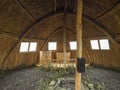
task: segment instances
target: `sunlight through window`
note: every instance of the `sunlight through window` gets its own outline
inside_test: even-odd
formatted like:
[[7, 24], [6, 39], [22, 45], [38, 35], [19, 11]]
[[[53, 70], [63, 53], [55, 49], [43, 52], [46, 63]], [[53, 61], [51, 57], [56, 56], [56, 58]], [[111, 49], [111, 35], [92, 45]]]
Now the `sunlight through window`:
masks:
[[56, 50], [57, 48], [57, 43], [55, 42], [49, 42], [48, 45], [48, 50]]
[[103, 50], [109, 50], [110, 49], [109, 44], [109, 43], [108, 39], [103, 39], [99, 40], [100, 44], [100, 48]]
[[21, 52], [28, 52], [29, 42], [21, 42], [20, 51]]
[[91, 48], [96, 50], [100, 49], [99, 48], [98, 40], [92, 40], [90, 41], [91, 45]]
[[70, 44], [70, 50], [76, 50], [77, 48], [77, 42], [75, 41], [71, 41]]
[[37, 43], [35, 42], [30, 42], [29, 52], [30, 51], [36, 51]]

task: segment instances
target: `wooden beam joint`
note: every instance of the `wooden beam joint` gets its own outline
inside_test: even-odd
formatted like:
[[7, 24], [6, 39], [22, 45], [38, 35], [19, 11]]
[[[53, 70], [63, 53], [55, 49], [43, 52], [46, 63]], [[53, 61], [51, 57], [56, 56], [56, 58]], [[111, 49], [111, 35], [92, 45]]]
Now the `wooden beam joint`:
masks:
[[20, 40], [19, 39], [16, 35], [12, 33], [6, 32], [0, 30], [0, 35], [2, 35], [12, 38], [16, 40]]
[[33, 20], [36, 21], [37, 21], [36, 18], [31, 14], [33, 13], [29, 13], [31, 12], [25, 8], [26, 7], [22, 5], [19, 0], [14, 0], [14, 3], [20, 8], [24, 11], [29, 15], [30, 15]]
[[54, 0], [54, 12], [56, 12], [57, 6], [57, 0]]

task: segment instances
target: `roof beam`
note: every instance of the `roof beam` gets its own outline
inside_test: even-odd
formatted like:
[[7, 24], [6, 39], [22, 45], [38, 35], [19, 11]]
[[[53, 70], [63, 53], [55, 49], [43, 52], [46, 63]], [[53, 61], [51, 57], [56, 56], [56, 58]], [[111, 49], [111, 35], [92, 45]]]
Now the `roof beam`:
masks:
[[21, 10], [25, 11], [30, 17], [31, 15], [31, 17], [34, 21], [38, 21], [36, 19], [32, 14], [33, 13], [29, 13], [31, 12], [25, 8], [20, 2], [19, 0], [14, 0], [14, 2], [20, 9], [21, 7]]
[[6, 36], [12, 38], [16, 40], [20, 40], [19, 39], [16, 35], [12, 33], [6, 32], [0, 30], [0, 35]]
[[73, 12], [74, 14], [76, 12], [77, 4], [76, 6], [77, 3], [75, 1]]
[[57, 31], [62, 29], [62, 27], [58, 27], [58, 28], [54, 30], [54, 31], [49, 34], [42, 46], [40, 50], [42, 50], [42, 49], [48, 40], [51, 35], [52, 35]]
[[58, 1], [54, 0], [54, 12], [56, 12], [57, 6], [57, 2]]
[[73, 30], [67, 27], [62, 26], [64, 27], [59, 27], [49, 34], [42, 46], [40, 50], [42, 50], [43, 47], [47, 42], [50, 36], [51, 36], [57, 32], [58, 31], [63, 29], [64, 28], [68, 31], [69, 31], [76, 35], [75, 31], [74, 33]]
[[114, 10], [118, 7], [120, 6], [120, 1], [117, 1], [112, 7], [102, 14], [96, 17], [95, 20], [99, 19], [106, 16], [106, 15]]
[[64, 11], [68, 10], [67, 9], [68, 2], [69, 1], [65, 0]]
[[31, 37], [25, 37], [24, 40], [29, 40], [36, 41], [40, 42], [39, 41], [43, 40], [43, 41], [47, 39], [43, 38], [39, 38]]
[[[63, 14], [63, 11], [58, 10], [58, 12], [54, 13], [56, 12], [52, 12], [44, 16], [38, 20], [36, 21], [38, 22], [35, 22], [25, 30], [19, 39], [14, 46], [13, 46], [5, 57], [2, 63], [2, 65], [7, 61], [5, 60], [9, 59], [12, 54], [12, 53], [15, 49], [20, 43], [23, 39], [24, 41], [25, 36], [32, 30], [31, 28], [33, 27], [38, 23], [46, 18], [54, 15], [62, 12]], [[104, 31], [107, 36], [108, 36], [110, 40], [116, 44], [116, 45], [120, 47], [120, 44], [119, 46], [118, 42], [116, 42], [112, 36], [111, 37], [111, 33], [110, 36], [108, 33], [106, 34], [106, 30], [107, 29], [105, 29], [98, 24], [95, 23], [97, 22], [93, 20], [88, 17], [87, 18], [84, 14], [85, 19], [86, 18], [95, 24], [100, 28], [101, 28], [103, 33]], [[67, 13], [69, 14], [73, 14], [74, 16], [73, 10], [72, 13]], [[59, 11], [60, 11], [60, 12], [59, 13]]]
[[98, 22], [96, 21], [95, 21], [86, 15], [84, 15], [85, 18], [96, 25], [99, 29], [100, 28], [99, 30], [107, 35], [107, 36], [114, 44], [120, 48], [120, 45], [111, 34], [111, 33], [108, 32], [107, 28], [106, 28]]
[[15, 49], [20, 43], [23, 39], [24, 41], [25, 36], [31, 31], [33, 27], [41, 21], [48, 17], [52, 16], [57, 14], [59, 12], [54, 13], [53, 11], [52, 13], [50, 13], [47, 15], [46, 15], [38, 20], [39, 21], [35, 22], [26, 29], [21, 35], [19, 39], [14, 46], [13, 46], [5, 57], [1, 65], [5, 65], [3, 64], [5, 63], [7, 59], [9, 59], [11, 55]]
[[114, 36], [116, 40], [120, 39], [120, 34], [117, 34]]

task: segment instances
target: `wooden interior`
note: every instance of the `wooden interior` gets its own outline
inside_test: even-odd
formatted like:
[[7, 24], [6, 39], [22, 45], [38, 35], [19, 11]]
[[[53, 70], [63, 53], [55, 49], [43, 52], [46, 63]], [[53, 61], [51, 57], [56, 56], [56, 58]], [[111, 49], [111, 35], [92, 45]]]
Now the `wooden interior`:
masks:
[[[76, 0], [0, 0], [0, 69], [12, 69], [22, 65], [30, 66], [38, 63], [40, 59], [39, 60], [40, 55], [39, 51], [48, 51], [48, 42], [53, 41], [57, 42], [57, 50], [52, 51], [52, 58], [56, 60], [56, 53], [61, 52], [70, 52], [70, 59], [72, 59], [76, 58], [76, 50], [70, 50], [70, 47], [69, 42], [72, 41], [76, 41], [76, 33], [77, 35], [76, 28]], [[109, 68], [111, 68], [119, 70], [120, 68], [120, 13], [120, 0], [83, 0], [83, 12], [82, 16], [83, 16], [82, 20], [83, 24], [83, 40], [82, 51], [83, 57], [85, 57], [87, 63], [98, 65]], [[90, 44], [90, 40], [92, 40], [93, 39], [108, 39], [109, 41], [110, 46], [110, 50], [92, 50]], [[22, 41], [33, 42], [37, 42], [37, 48], [36, 52], [31, 52], [23, 53], [19, 52], [21, 42], [24, 42]], [[64, 44], [66, 47], [66, 49], [64, 49]]]
[[[56, 55], [56, 59], [59, 60], [64, 60], [64, 53], [62, 52], [57, 52]], [[70, 52], [66, 52], [66, 59], [69, 60], [70, 58]]]
[[37, 64], [43, 64], [50, 63], [50, 62], [52, 59], [52, 52], [50, 51], [40, 51], [39, 56], [40, 56], [39, 59], [39, 63]]

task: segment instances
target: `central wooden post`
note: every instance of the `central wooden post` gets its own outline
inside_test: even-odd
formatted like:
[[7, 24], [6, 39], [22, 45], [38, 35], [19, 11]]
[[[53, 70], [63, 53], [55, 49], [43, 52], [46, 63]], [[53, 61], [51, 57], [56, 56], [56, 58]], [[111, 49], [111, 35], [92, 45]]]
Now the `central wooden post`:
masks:
[[[76, 26], [77, 40], [77, 53], [76, 51], [77, 55], [77, 58], [81, 58], [82, 56], [82, 0], [77, 0], [77, 8], [76, 21]], [[77, 67], [76, 68], [76, 73], [75, 78], [76, 76], [75, 83], [75, 90], [81, 90], [81, 73], [78, 73], [77, 68]], [[76, 61], [76, 66], [77, 66], [77, 60]]]
[[66, 31], [64, 27], [63, 28], [64, 32], [63, 30], [63, 45], [64, 57], [64, 68], [66, 68]]

